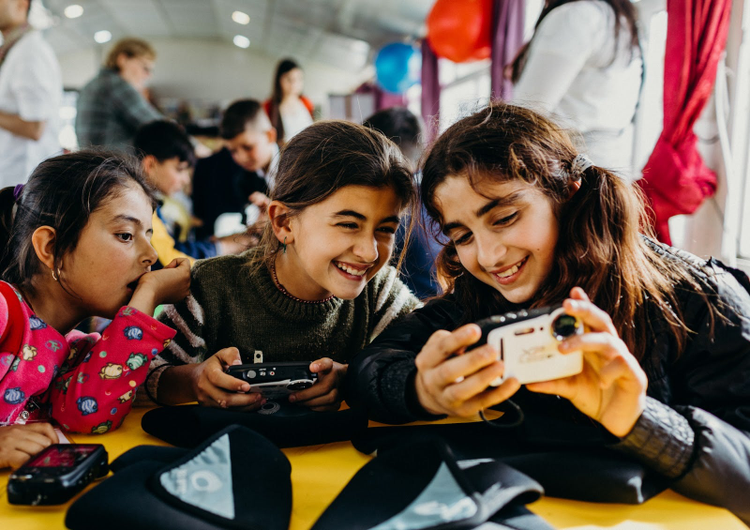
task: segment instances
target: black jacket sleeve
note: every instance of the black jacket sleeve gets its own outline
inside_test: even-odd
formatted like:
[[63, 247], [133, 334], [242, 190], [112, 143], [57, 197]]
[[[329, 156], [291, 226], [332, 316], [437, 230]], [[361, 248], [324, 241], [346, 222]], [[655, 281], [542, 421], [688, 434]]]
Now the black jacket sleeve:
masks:
[[[695, 293], [681, 295], [684, 320], [692, 331], [685, 349], [672, 361], [667, 378], [659, 379], [650, 376], [649, 386], [658, 387], [669, 385], [669, 404], [657, 403], [663, 410], [660, 416], [678, 413], [690, 427], [686, 430], [676, 425], [680, 421], [664, 423], [646, 412], [638, 423], [649, 423], [649, 439], [633, 452], [641, 460], [675, 480], [672, 489], [691, 498], [727, 508], [750, 526], [750, 285], [745, 274], [727, 267], [715, 260], [710, 260], [702, 269], [702, 282], [707, 284], [708, 298], [716, 312], [710, 314], [705, 298]], [[691, 458], [686, 460], [678, 456], [689, 450]], [[663, 464], [671, 462], [675, 466], [666, 472]], [[660, 451], [653, 451], [653, 446], [661, 446]]]
[[438, 299], [433, 301], [398, 320], [377, 337], [372, 343], [356, 355], [349, 365], [345, 387], [346, 399], [349, 406], [363, 406], [367, 408], [372, 419], [386, 423], [397, 424], [420, 420], [437, 419], [419, 406], [414, 387], [414, 380], [416, 373], [415, 359], [422, 347], [434, 332], [441, 329], [454, 330], [460, 317], [460, 310], [451, 299]]

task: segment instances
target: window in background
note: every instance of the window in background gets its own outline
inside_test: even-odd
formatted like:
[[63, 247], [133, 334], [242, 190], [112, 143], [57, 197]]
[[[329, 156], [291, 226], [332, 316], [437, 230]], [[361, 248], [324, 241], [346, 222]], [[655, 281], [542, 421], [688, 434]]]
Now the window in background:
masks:
[[78, 143], [75, 131], [75, 122], [78, 94], [78, 90], [69, 90], [67, 89], [63, 91], [59, 112], [60, 122], [60, 129], [58, 139], [63, 150], [68, 151], [74, 151], [78, 149]]
[[488, 104], [491, 84], [489, 68], [491, 64], [489, 60], [466, 63], [455, 63], [441, 58], [439, 66], [440, 83], [442, 87], [440, 99], [440, 132], [442, 132], [459, 119], [466, 116]]

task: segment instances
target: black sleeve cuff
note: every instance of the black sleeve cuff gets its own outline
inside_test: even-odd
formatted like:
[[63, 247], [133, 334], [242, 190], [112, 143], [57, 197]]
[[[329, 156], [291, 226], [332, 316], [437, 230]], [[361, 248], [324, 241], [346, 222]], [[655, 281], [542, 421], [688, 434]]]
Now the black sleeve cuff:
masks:
[[617, 450], [634, 457], [641, 462], [665, 476], [673, 479], [682, 476], [687, 470], [691, 462], [695, 443], [695, 434], [690, 424], [686, 418], [670, 407], [652, 398], [647, 398], [646, 406], [642, 414], [629, 434], [612, 447]]
[[434, 415], [426, 411], [419, 402], [416, 392], [415, 378], [417, 370], [413, 360], [402, 360], [392, 363], [384, 373], [380, 387], [382, 401], [398, 419], [402, 423], [422, 420], [429, 421], [440, 419], [446, 416]]

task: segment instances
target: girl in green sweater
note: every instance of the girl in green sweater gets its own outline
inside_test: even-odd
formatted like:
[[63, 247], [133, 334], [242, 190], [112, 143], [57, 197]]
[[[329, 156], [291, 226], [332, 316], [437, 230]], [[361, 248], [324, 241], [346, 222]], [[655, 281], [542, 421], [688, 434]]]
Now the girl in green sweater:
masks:
[[331, 121], [315, 123], [295, 136], [282, 152], [271, 201], [266, 208], [269, 220], [259, 246], [238, 256], [227, 256], [198, 261], [192, 269], [191, 295], [183, 303], [167, 306], [159, 319], [179, 331], [169, 347], [152, 362], [147, 387], [150, 397], [165, 405], [196, 401], [207, 406], [254, 411], [265, 402], [260, 394], [248, 392], [250, 385], [225, 373], [227, 366], [253, 362], [254, 351], [262, 350], [265, 362], [311, 361], [310, 370], [318, 374], [318, 382], [308, 389], [291, 394], [289, 400], [316, 410], [336, 410], [342, 401], [339, 386], [345, 374], [349, 358], [366, 345], [395, 318], [414, 309], [420, 303], [398, 278], [396, 270], [388, 264], [393, 253], [395, 234], [404, 211], [413, 207], [416, 196], [411, 169], [397, 147], [380, 133], [349, 122]]

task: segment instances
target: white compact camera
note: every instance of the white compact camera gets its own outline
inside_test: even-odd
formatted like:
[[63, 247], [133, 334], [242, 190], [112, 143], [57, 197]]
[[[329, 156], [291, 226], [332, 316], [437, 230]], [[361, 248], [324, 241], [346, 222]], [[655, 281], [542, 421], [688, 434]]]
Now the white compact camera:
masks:
[[523, 310], [489, 318], [478, 322], [487, 343], [493, 346], [498, 350], [505, 365], [505, 375], [494, 380], [490, 386], [498, 386], [507, 378], [515, 377], [522, 384], [559, 379], [580, 373], [583, 368], [583, 355], [581, 351], [575, 351], [562, 354], [558, 350], [559, 343], [572, 336], [582, 334], [584, 330], [583, 323], [576, 317], [567, 314], [561, 306], [530, 310]]

